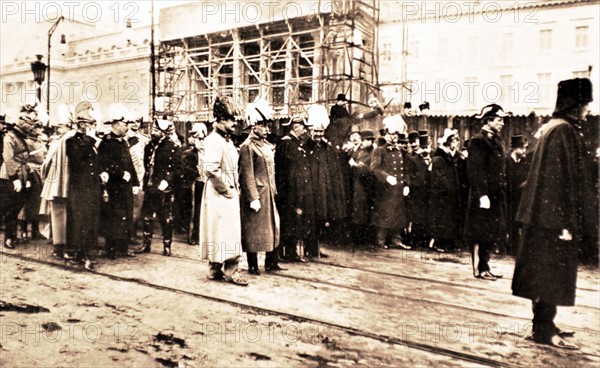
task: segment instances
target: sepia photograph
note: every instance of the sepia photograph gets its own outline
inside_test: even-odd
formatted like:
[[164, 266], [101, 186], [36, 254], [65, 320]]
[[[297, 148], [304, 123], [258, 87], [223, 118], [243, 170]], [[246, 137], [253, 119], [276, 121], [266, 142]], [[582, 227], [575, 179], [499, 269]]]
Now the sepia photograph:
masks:
[[1, 1], [0, 9], [0, 367], [130, 368], [445, 367], [598, 367], [600, 363], [600, 0], [391, 0]]

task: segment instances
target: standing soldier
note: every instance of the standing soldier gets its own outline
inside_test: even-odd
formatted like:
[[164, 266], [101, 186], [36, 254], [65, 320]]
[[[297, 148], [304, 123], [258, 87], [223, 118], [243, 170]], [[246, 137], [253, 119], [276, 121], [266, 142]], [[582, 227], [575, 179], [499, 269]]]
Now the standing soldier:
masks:
[[[120, 111], [113, 111], [111, 120], [105, 123], [111, 125], [111, 131], [104, 136], [98, 150], [98, 157], [102, 178], [105, 183], [105, 189], [108, 194], [108, 202], [104, 203], [102, 209], [102, 227], [105, 231], [105, 246], [107, 257], [114, 259], [118, 256], [134, 256], [133, 252], [128, 251], [131, 225], [133, 221], [133, 196], [138, 193], [139, 183], [133, 163], [126, 138], [126, 133], [128, 129], [128, 122]], [[112, 105], [112, 109], [117, 109], [117, 105]]]
[[387, 137], [387, 143], [374, 151], [371, 163], [371, 169], [377, 181], [375, 204], [371, 222], [376, 228], [376, 242], [378, 247], [387, 249], [386, 237], [391, 236], [392, 246], [408, 250], [412, 248], [402, 243], [401, 233], [408, 223], [405, 197], [409, 195], [409, 178], [405, 171], [405, 163], [408, 159], [408, 155], [401, 147], [399, 143], [400, 134], [404, 133], [407, 125], [399, 115], [386, 117], [383, 122]]
[[506, 232], [505, 161], [504, 146], [500, 134], [504, 124], [504, 117], [508, 116], [499, 105], [491, 104], [483, 108], [480, 115], [476, 117], [484, 122], [481, 132], [472, 137], [469, 144], [467, 166], [468, 178], [470, 186], [464, 236], [470, 247], [474, 277], [489, 280], [495, 280], [503, 276], [492, 274], [489, 264], [491, 250], [496, 245], [503, 244], [506, 240]]
[[242, 246], [248, 257], [249, 274], [260, 275], [257, 256], [257, 252], [266, 252], [265, 271], [277, 271], [285, 269], [278, 265], [277, 247], [279, 246], [280, 232], [280, 220], [275, 201], [277, 191], [275, 185], [274, 151], [272, 145], [266, 141], [269, 129], [267, 125], [273, 117], [273, 110], [263, 99], [256, 102], [248, 104], [246, 111], [248, 122], [252, 129], [247, 139], [240, 147], [239, 168], [239, 175], [241, 194]]
[[590, 80], [578, 78], [559, 82], [556, 107], [551, 120], [542, 126], [536, 135], [538, 139], [535, 146], [530, 170], [516, 218], [525, 225], [516, 262], [512, 285], [513, 295], [532, 300], [533, 307], [533, 330], [530, 338], [536, 342], [566, 349], [578, 349], [578, 346], [562, 338], [572, 336], [573, 332], [562, 331], [554, 323], [558, 305], [573, 306], [575, 302], [578, 250], [586, 236], [597, 236], [598, 215], [591, 199], [598, 196], [591, 175], [592, 171], [582, 138], [581, 125], [585, 120], [592, 97], [592, 85]]
[[77, 106], [75, 122], [77, 128], [75, 134], [65, 141], [66, 155], [69, 162], [68, 184], [67, 227], [67, 244], [65, 256], [69, 259], [73, 258], [77, 261], [82, 263], [86, 269], [93, 269], [93, 264], [90, 257], [90, 251], [96, 248], [100, 215], [101, 179], [98, 163], [97, 146], [97, 138], [88, 135], [97, 121], [90, 116], [91, 105], [85, 102]]
[[153, 233], [153, 222], [154, 214], [158, 215], [162, 229], [163, 245], [163, 255], [170, 256], [171, 251], [173, 228], [173, 187], [180, 170], [180, 149], [169, 136], [172, 123], [166, 120], [157, 120], [152, 126], [152, 140], [145, 146], [144, 159], [145, 173], [143, 185], [145, 193], [142, 209], [143, 223], [143, 246], [140, 252], [150, 253]]
[[506, 160], [507, 190], [509, 238], [507, 253], [515, 256], [518, 246], [518, 240], [520, 236], [520, 225], [516, 220], [516, 215], [525, 182], [526, 182], [529, 169], [529, 164], [526, 159], [527, 147], [524, 137], [520, 135], [511, 136], [511, 153]]
[[188, 231], [188, 243], [191, 245], [197, 245], [199, 241], [199, 233], [200, 211], [203, 192], [206, 180], [206, 176], [204, 172], [204, 141], [207, 135], [207, 129], [205, 124], [201, 123], [194, 123], [191, 131], [189, 132], [192, 139], [192, 147], [187, 150], [183, 153], [183, 185], [189, 190], [191, 195], [190, 212]]
[[372, 241], [373, 233], [370, 223], [372, 210], [374, 203], [373, 201], [375, 193], [374, 186], [374, 179], [370, 169], [371, 158], [374, 150], [373, 142], [375, 138], [373, 130], [366, 129], [360, 132], [362, 141], [361, 147], [352, 153], [349, 162], [351, 168], [352, 182], [352, 197], [351, 202], [350, 215], [352, 226], [351, 236], [355, 246], [364, 245]]
[[245, 286], [249, 283], [239, 275], [238, 267], [241, 257], [241, 230], [239, 188], [237, 164], [239, 156], [230, 136], [235, 132], [236, 124], [236, 115], [240, 116], [240, 111], [233, 100], [228, 97], [217, 97], [213, 107], [213, 115], [216, 120], [215, 127], [205, 141], [205, 151], [204, 162], [207, 180], [204, 190], [201, 208], [200, 225], [200, 244], [202, 248], [202, 259], [209, 258], [209, 279], [218, 280], [223, 279], [234, 284]]
[[29, 158], [29, 149], [26, 139], [27, 135], [33, 133], [37, 125], [41, 124], [35, 110], [35, 106], [29, 105], [24, 105], [21, 109], [21, 113], [16, 123], [10, 131], [4, 136], [3, 149], [2, 153], [4, 162], [0, 168], [0, 190], [3, 194], [0, 206], [0, 211], [4, 214], [5, 234], [4, 247], [10, 249], [14, 249], [16, 239], [18, 215], [27, 200], [25, 189], [31, 186], [28, 182], [29, 178], [29, 169], [27, 165]]
[[302, 251], [298, 252], [298, 245], [302, 248], [303, 241], [314, 232], [314, 206], [312, 194], [312, 180], [309, 168], [307, 152], [305, 148], [306, 131], [305, 120], [301, 118], [293, 119], [291, 121], [291, 128], [290, 133], [281, 139], [276, 148], [275, 159], [276, 186], [278, 190], [277, 207], [281, 217], [281, 241], [283, 245], [284, 257], [287, 261], [296, 262], [307, 262]]
[[337, 149], [324, 139], [324, 134], [329, 124], [329, 118], [325, 106], [315, 105], [308, 110], [308, 125], [311, 139], [305, 145], [308, 155], [314, 204], [314, 215], [316, 230], [308, 239], [305, 249], [306, 256], [313, 257], [327, 257], [319, 250], [319, 242], [325, 235], [329, 241], [338, 241], [347, 236], [342, 220], [347, 217], [348, 204], [346, 194], [346, 188], [347, 180], [342, 169], [342, 160]]

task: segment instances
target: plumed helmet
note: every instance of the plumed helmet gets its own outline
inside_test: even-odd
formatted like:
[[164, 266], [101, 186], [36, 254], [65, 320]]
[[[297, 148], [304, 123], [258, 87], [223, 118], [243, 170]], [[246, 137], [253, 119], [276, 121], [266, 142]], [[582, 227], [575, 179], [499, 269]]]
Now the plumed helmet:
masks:
[[42, 124], [38, 117], [37, 109], [37, 104], [26, 104], [21, 107], [20, 112], [18, 118], [16, 122], [16, 126], [23, 130], [24, 132], [29, 133], [33, 132], [35, 128], [42, 125]]
[[308, 110], [308, 119], [306, 125], [314, 130], [326, 130], [330, 122], [328, 113], [326, 108], [322, 105], [313, 105]]
[[126, 121], [130, 121], [129, 113], [124, 105], [120, 103], [111, 103], [108, 108], [108, 116], [107, 120], [104, 124], [110, 124], [114, 122]]
[[270, 120], [272, 120], [274, 116], [274, 112], [271, 106], [263, 99], [256, 99], [254, 103], [249, 103], [246, 107], [246, 115], [248, 126], [253, 126], [257, 124], [265, 123]]
[[80, 101], [76, 106], [73, 113], [71, 115], [71, 122], [76, 124], [79, 123], [85, 123], [94, 124], [97, 120], [90, 114], [93, 109], [92, 105], [87, 101]]
[[384, 127], [388, 133], [396, 133], [401, 134], [405, 133], [407, 129], [407, 125], [403, 119], [400, 115], [393, 115], [387, 117], [383, 119], [382, 123]]
[[214, 118], [218, 121], [227, 120], [235, 120], [237, 116], [241, 116], [242, 114], [241, 110], [232, 98], [228, 96], [217, 96], [214, 103], [213, 108], [213, 114]]

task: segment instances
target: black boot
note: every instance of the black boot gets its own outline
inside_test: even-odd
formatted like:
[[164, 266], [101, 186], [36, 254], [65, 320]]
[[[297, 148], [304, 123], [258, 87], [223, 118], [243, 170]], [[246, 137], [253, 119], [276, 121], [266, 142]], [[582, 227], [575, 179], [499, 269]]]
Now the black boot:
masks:
[[140, 253], [150, 253], [151, 249], [152, 235], [152, 223], [151, 219], [147, 218], [144, 218], [143, 223], [143, 244], [142, 248], [137, 252]]

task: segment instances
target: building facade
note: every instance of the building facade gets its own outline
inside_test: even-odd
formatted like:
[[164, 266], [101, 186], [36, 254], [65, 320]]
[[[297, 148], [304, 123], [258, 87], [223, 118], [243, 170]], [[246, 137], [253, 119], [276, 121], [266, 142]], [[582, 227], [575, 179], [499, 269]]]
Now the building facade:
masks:
[[590, 77], [595, 84], [593, 113], [598, 114], [600, 57], [598, 45], [600, 2], [596, 0], [468, 2], [383, 2], [379, 36], [380, 60], [380, 85], [386, 101], [393, 99], [392, 105], [401, 105], [410, 101], [414, 107], [425, 101], [431, 102], [431, 114], [448, 115], [469, 115], [477, 112], [486, 104], [497, 103], [516, 114], [528, 114], [549, 115], [552, 111], [555, 103], [557, 83], [561, 80], [576, 77]]

